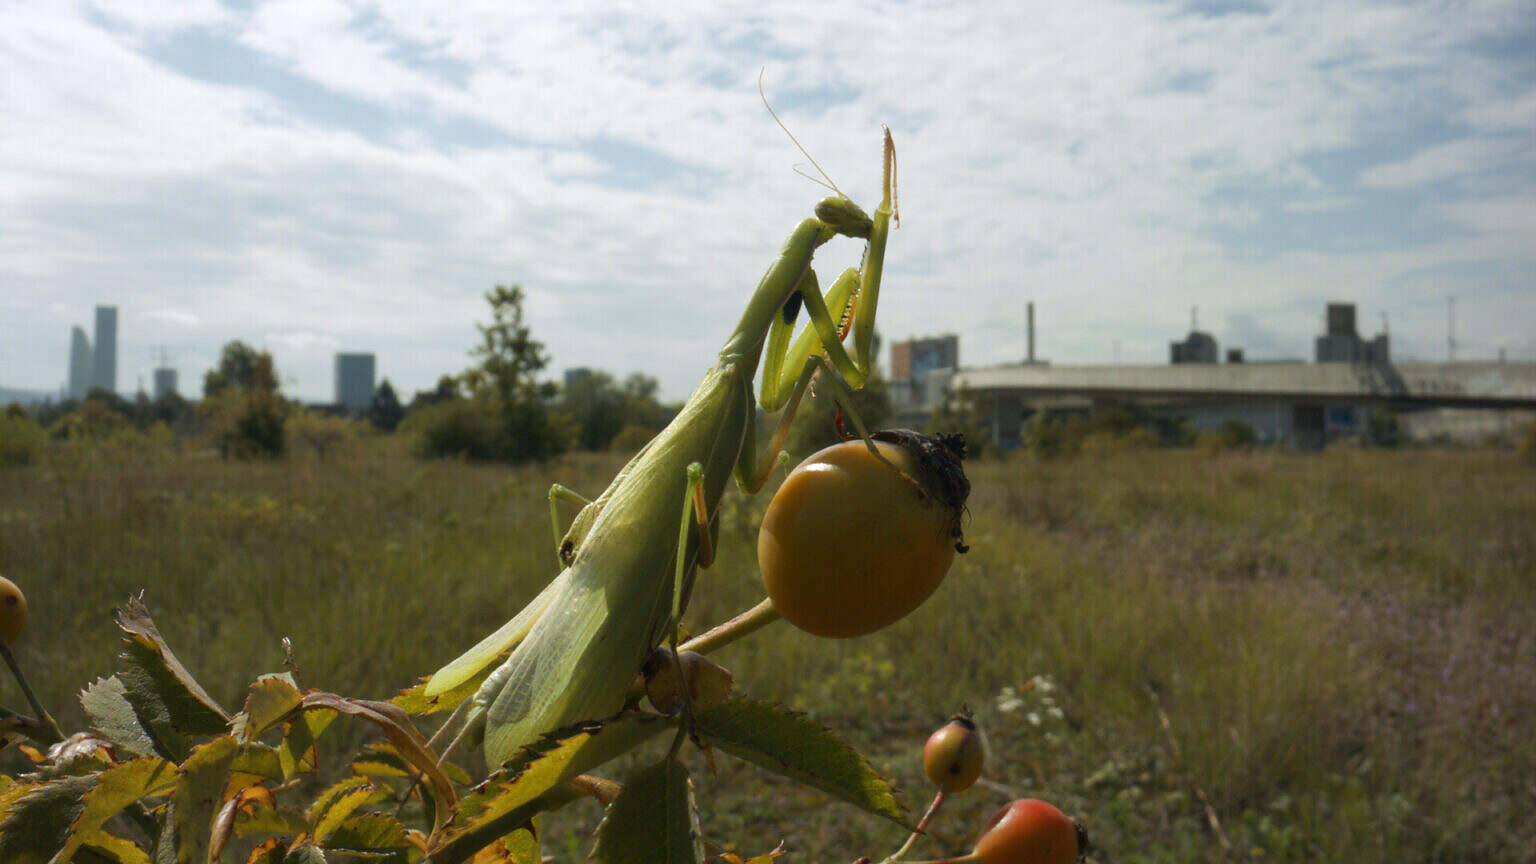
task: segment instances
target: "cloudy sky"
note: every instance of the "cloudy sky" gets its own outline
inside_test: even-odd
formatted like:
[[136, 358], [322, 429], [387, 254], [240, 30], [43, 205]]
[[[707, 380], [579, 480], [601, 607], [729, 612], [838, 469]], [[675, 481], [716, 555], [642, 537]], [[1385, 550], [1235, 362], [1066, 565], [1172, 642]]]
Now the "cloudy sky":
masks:
[[[956, 331], [965, 366], [1011, 362], [1024, 354], [1024, 302], [1037, 302], [1038, 352], [1056, 362], [1163, 362], [1197, 305], [1200, 326], [1253, 357], [1308, 357], [1328, 299], [1358, 302], [1362, 331], [1389, 325], [1396, 357], [1445, 358], [1448, 297], [1454, 296], [1458, 357], [1536, 357], [1536, 2], [1342, 3], [840, 3], [623, 5], [343, 3], [320, 0], [250, 5], [148, 0], [110, 4], [0, 3], [0, 387], [57, 389], [66, 377], [70, 326], [90, 324], [95, 303], [119, 306], [119, 390], [132, 391], [164, 347], [191, 394], [225, 342], [239, 338], [272, 350], [288, 393], [329, 400], [335, 351], [370, 350], [403, 396], [465, 366], [491, 285], [518, 282], [528, 290], [527, 318], [551, 355], [550, 375], [576, 365], [657, 375], [668, 398], [683, 398], [727, 336], [764, 267], [822, 191], [792, 171], [803, 160], [758, 100], [758, 70], [780, 115], [846, 193], [871, 206], [877, 194], [881, 124], [890, 126], [899, 149], [902, 228], [891, 239], [878, 325], [887, 340]], [[824, 279], [858, 260], [858, 245], [836, 240], [817, 255]]]

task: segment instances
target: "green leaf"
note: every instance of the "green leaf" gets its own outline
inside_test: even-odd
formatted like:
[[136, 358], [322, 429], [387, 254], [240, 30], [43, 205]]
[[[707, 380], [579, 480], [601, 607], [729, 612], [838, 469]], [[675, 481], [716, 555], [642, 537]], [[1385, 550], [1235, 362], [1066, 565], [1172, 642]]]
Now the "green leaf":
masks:
[[172, 797], [174, 806], [177, 864], [204, 864], [207, 858], [208, 844], [214, 818], [223, 803], [229, 783], [232, 764], [239, 746], [232, 735], [224, 735], [194, 749], [191, 755], [181, 767], [182, 778]]
[[230, 768], [233, 773], [246, 774], [263, 779], [274, 780], [284, 778], [281, 755], [278, 749], [261, 743], [253, 743], [241, 747]]
[[319, 707], [370, 720], [379, 726], [392, 746], [431, 782], [425, 787], [431, 793], [434, 810], [434, 833], [442, 828], [457, 803], [457, 797], [450, 780], [437, 763], [437, 759], [426, 740], [414, 726], [408, 714], [398, 707], [389, 703], [347, 698], [324, 692], [309, 692], [302, 700], [301, 709]]
[[97, 778], [93, 776], [78, 776], [26, 787], [22, 794], [13, 796], [0, 821], [0, 862], [7, 864], [47, 864], [71, 839], [70, 826], [85, 808], [82, 798], [95, 786]]
[[608, 807], [597, 833], [597, 842], [592, 858], [600, 864], [701, 864], [704, 853], [693, 793], [685, 767], [675, 759], [668, 758], [633, 775], [625, 782], [623, 793]]
[[[637, 712], [618, 716], [607, 721], [583, 723], [553, 733], [528, 749], [485, 783], [483, 792], [464, 801], [460, 810], [473, 815], [464, 826], [447, 837], [432, 853], [434, 864], [456, 864], [473, 855], [475, 851], [522, 826], [544, 807], [541, 798], [568, 780], [634, 748], [661, 731], [675, 728], [671, 719]], [[511, 776], [510, 783], [496, 779]]]
[[388, 857], [395, 860], [403, 861], [409, 856], [410, 846], [404, 825], [392, 816], [380, 813], [370, 813], [352, 817], [337, 825], [325, 840], [318, 840], [327, 850], [344, 852], [350, 854], [369, 854], [392, 853]]
[[226, 731], [229, 718], [189, 673], [166, 644], [139, 598], [131, 598], [118, 613], [117, 621], [124, 634], [124, 649], [118, 658], [118, 677], [138, 720], [153, 740], [160, 755], [179, 761], [185, 757], [188, 745], [183, 735], [217, 735]]
[[500, 655], [492, 663], [454, 687], [430, 697], [426, 695], [431, 676], [421, 678], [416, 685], [401, 691], [389, 701], [409, 713], [415, 715], [429, 715], [453, 710], [476, 693], [483, 682], [499, 664]]
[[905, 808], [898, 802], [889, 783], [874, 770], [867, 759], [825, 727], [797, 713], [769, 703], [746, 699], [734, 699], [696, 714], [696, 730], [709, 744], [801, 783], [807, 784], [912, 830]]
[[114, 815], [142, 797], [163, 794], [177, 781], [174, 767], [157, 758], [148, 757], [130, 761], [101, 772], [7, 790], [0, 804], [4, 809], [0, 821], [0, 860], [9, 864], [42, 864], [51, 860], [66, 861]]
[[261, 834], [268, 834], [283, 838], [291, 839], [307, 832], [309, 826], [301, 813], [285, 808], [275, 808], [262, 803], [236, 813], [233, 835], [243, 838]]
[[284, 777], [291, 780], [296, 775], [315, 770], [318, 758], [317, 740], [338, 716], [338, 712], [325, 709], [318, 709], [295, 714], [289, 722], [278, 753]]
[[319, 848], [308, 843], [289, 850], [283, 860], [283, 864], [326, 864], [326, 858]]
[[[352, 768], [356, 773], [368, 776], [405, 778], [418, 777], [420, 773], [393, 746], [386, 743], [376, 743], [367, 747], [361, 755], [353, 761]], [[464, 769], [456, 764], [449, 762], [441, 766], [451, 781], [462, 786], [471, 785], [474, 781]]]
[[232, 722], [232, 727], [242, 743], [249, 743], [279, 723], [299, 705], [303, 695], [292, 683], [288, 675], [263, 675], [250, 688], [244, 709]]
[[150, 858], [146, 851], [129, 840], [97, 830], [84, 838], [81, 848], [92, 852], [106, 860], [123, 864], [150, 864]]
[[311, 826], [311, 835], [316, 843], [325, 847], [327, 838], [361, 806], [388, 798], [388, 792], [370, 783], [363, 777], [352, 777], [334, 785], [325, 791], [306, 814]]
[[124, 685], [115, 675], [95, 681], [80, 693], [80, 701], [93, 729], [120, 749], [138, 756], [153, 756], [158, 755], [153, 739], [140, 723], [133, 707], [126, 698]]

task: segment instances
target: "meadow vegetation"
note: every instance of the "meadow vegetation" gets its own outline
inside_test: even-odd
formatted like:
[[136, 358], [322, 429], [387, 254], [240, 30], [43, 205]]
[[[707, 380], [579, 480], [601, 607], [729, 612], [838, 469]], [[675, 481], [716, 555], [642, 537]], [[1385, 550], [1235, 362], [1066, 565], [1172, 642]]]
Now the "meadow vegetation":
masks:
[[[966, 703], [993, 741], [987, 780], [948, 804], [929, 851], [966, 851], [989, 813], [1010, 797], [1044, 797], [1086, 822], [1102, 862], [1241, 860], [1531, 861], [1536, 838], [1529, 807], [1536, 795], [1536, 468], [1512, 451], [1338, 450], [1312, 455], [1220, 448], [1170, 450], [1098, 443], [1052, 461], [1021, 454], [973, 463], [967, 553], [935, 596], [908, 620], [868, 638], [826, 642], [779, 624], [717, 654], [743, 693], [781, 701], [841, 730], [922, 806], [930, 793], [920, 765], [923, 738]], [[110, 668], [119, 643], [110, 610], [141, 589], [165, 637], [221, 704], [237, 707], [254, 675], [283, 668], [282, 637], [291, 638], [303, 683], [350, 695], [381, 699], [437, 668], [514, 613], [555, 571], [545, 491], [555, 481], [594, 496], [624, 461], [625, 454], [575, 452], [547, 464], [512, 466], [412, 459], [403, 440], [307, 419], [281, 459], [240, 462], [180, 447], [171, 436], [28, 442], [27, 457], [0, 469], [0, 570], [27, 590], [33, 623], [17, 647], [44, 701], [67, 730], [84, 726], [75, 693]], [[897, 848], [900, 830], [722, 755], [694, 769], [707, 836], [749, 854], [786, 840], [797, 861], [838, 861]], [[686, 624], [697, 631], [757, 602], [756, 527], [771, 494], [726, 497], [719, 560], [699, 581]], [[580, 861], [599, 811], [581, 803], [546, 823], [546, 853]], [[19, 708], [14, 682], [2, 680], [0, 703]], [[0, 770], [22, 767], [13, 749], [0, 754]]]

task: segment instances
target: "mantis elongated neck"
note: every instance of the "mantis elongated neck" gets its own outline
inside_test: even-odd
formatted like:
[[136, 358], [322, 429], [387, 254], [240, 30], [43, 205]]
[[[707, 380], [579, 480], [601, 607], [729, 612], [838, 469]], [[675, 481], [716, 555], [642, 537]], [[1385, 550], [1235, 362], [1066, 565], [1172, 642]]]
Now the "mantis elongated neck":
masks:
[[810, 264], [815, 249], [827, 242], [836, 232], [832, 226], [815, 217], [804, 219], [789, 236], [780, 255], [766, 271], [746, 308], [740, 321], [720, 353], [721, 359], [733, 361], [741, 365], [750, 377], [755, 375], [765, 339], [775, 318], [779, 314]]

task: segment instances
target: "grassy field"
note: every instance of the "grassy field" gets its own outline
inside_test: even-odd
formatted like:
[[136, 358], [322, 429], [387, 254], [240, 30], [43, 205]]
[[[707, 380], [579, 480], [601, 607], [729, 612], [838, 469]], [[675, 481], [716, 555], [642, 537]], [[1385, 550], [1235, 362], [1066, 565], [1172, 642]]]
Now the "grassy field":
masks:
[[[900, 625], [865, 639], [828, 643], [779, 624], [719, 654], [743, 692], [784, 702], [844, 732], [923, 806], [919, 748], [927, 732], [964, 703], [986, 724], [995, 751], [987, 783], [953, 802], [918, 856], [966, 850], [983, 818], [1010, 796], [1046, 797], [1087, 823], [1099, 862], [1289, 860], [1536, 861], [1536, 472], [1505, 451], [1339, 451], [1316, 455], [1148, 451], [1046, 463], [1023, 458], [971, 466], [970, 547], [932, 601]], [[510, 616], [553, 572], [545, 489], [555, 480], [594, 495], [623, 460], [593, 455], [526, 470], [413, 461], [375, 440], [358, 444], [323, 463], [301, 455], [277, 464], [230, 464], [174, 451], [54, 449], [41, 466], [0, 470], [0, 570], [29, 592], [33, 624], [17, 649], [45, 700], [67, 728], [83, 725], [74, 693], [110, 668], [117, 641], [111, 608], [140, 589], [170, 643], [221, 703], [237, 706], [251, 677], [282, 668], [281, 637], [291, 636], [305, 685], [382, 698], [455, 655]], [[712, 841], [759, 853], [786, 839], [798, 862], [888, 855], [902, 839], [893, 827], [720, 755], [713, 775], [697, 760], [705, 831]], [[698, 630], [758, 600], [754, 532], [768, 494], [727, 499], [721, 557], [697, 588], [689, 623]], [[579, 861], [598, 811], [579, 804], [548, 824], [546, 852]], [[21, 707], [10, 678], [0, 683], [0, 703]]]

